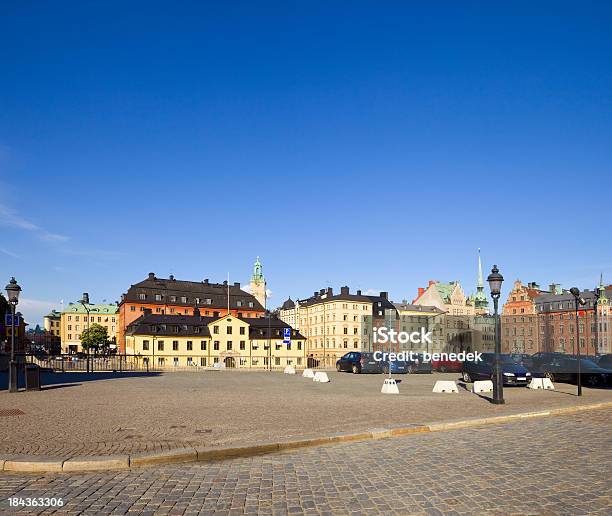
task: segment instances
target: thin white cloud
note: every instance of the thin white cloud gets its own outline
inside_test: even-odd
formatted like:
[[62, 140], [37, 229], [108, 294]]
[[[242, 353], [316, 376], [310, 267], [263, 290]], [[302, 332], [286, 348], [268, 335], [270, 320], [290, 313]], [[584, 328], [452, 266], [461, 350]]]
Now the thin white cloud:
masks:
[[32, 327], [39, 323], [42, 326], [43, 317], [53, 309], [57, 309], [60, 303], [50, 301], [25, 298], [20, 298], [19, 303], [17, 306], [17, 310], [22, 313], [27, 323]]
[[6, 249], [2, 248], [0, 248], [0, 252], [8, 256], [13, 258], [18, 259], [19, 257], [18, 255]]
[[40, 240], [51, 242], [62, 242], [68, 240], [70, 237], [50, 232], [28, 220], [22, 217], [14, 210], [4, 205], [0, 204], [0, 224], [11, 227], [28, 231], [35, 233]]

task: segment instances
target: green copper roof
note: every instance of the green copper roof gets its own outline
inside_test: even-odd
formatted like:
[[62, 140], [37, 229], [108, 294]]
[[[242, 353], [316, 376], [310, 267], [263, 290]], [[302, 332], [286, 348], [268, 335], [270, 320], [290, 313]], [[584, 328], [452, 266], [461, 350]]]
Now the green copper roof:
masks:
[[455, 287], [456, 283], [454, 282], [447, 283], [436, 283], [436, 287], [440, 296], [445, 303], [450, 304], [450, 297]]
[[[109, 315], [117, 314], [119, 310], [118, 306], [114, 304], [88, 304], [87, 307], [90, 314], [111, 314]], [[69, 305], [64, 309], [62, 313], [70, 313], [87, 314], [87, 311], [84, 306], [80, 303], [69, 303]]]
[[260, 261], [258, 256], [253, 268], [253, 272], [251, 280], [252, 281], [256, 283], [263, 282], [264, 278], [262, 269], [262, 265]]

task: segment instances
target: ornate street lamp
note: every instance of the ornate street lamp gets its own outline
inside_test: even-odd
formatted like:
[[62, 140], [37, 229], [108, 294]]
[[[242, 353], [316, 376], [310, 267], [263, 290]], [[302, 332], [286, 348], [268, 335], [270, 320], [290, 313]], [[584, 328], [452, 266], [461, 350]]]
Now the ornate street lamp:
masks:
[[582, 396], [581, 369], [581, 355], [579, 335], [579, 315], [578, 313], [579, 305], [583, 306], [586, 304], [586, 300], [580, 296], [580, 291], [577, 287], [570, 288], [570, 293], [574, 296], [575, 300], [575, 313], [576, 329], [577, 369], [577, 395]]
[[490, 287], [491, 294], [494, 304], [495, 330], [495, 380], [493, 386], [493, 398], [492, 402], [495, 404], [504, 404], [503, 391], [503, 376], [500, 362], [501, 356], [501, 339], [500, 324], [498, 310], [498, 303], [500, 296], [502, 283], [504, 279], [500, 273], [496, 265], [494, 265], [487, 279]]
[[594, 355], [597, 355], [599, 348], [599, 338], [598, 315], [598, 305], [604, 289], [601, 280], [600, 285], [596, 286], [594, 290], [594, 314], [595, 336], [594, 351]]
[[17, 283], [14, 277], [12, 277], [9, 283], [6, 287], [7, 299], [11, 306], [12, 317], [11, 318], [11, 350], [9, 368], [9, 392], [14, 393], [18, 391], [18, 373], [17, 364], [15, 360], [15, 317], [16, 307], [18, 303], [20, 293], [22, 289]]
[[[87, 331], [89, 328], [90, 310], [89, 305], [90, 303], [88, 293], [83, 293], [82, 301], [81, 299], [80, 303], [87, 313]], [[87, 350], [87, 357], [86, 361], [87, 373], [91, 372], [90, 371], [90, 348], [88, 345]], [[82, 346], [82, 339], [81, 344]]]

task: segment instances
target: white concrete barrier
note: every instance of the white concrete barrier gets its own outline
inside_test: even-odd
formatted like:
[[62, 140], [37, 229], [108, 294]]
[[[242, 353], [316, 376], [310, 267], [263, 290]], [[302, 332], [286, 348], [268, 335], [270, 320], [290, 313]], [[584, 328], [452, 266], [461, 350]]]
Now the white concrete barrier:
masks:
[[399, 394], [399, 391], [396, 380], [391, 378], [384, 379], [384, 383], [381, 390], [381, 393], [392, 394]]
[[490, 380], [486, 380], [482, 381], [474, 381], [472, 389], [473, 394], [474, 393], [478, 393], [489, 392], [493, 391], [493, 382]]
[[440, 380], [435, 383], [432, 392], [437, 393], [458, 393], [458, 390], [455, 381], [444, 381]]
[[303, 370], [302, 376], [308, 378], [314, 378], [315, 375], [313, 370], [309, 368]]
[[225, 363], [221, 362], [217, 362], [213, 364], [213, 368], [216, 369], [225, 369]]
[[527, 386], [528, 388], [536, 390], [540, 389], [545, 390], [555, 390], [554, 386], [552, 382], [549, 378], [532, 378], [530, 382]]
[[287, 365], [284, 370], [284, 374], [291, 374], [295, 375], [296, 373], [295, 368], [294, 370], [293, 366]]
[[317, 372], [316, 372], [313, 378], [313, 381], [316, 382], [326, 383], [330, 382], [330, 381], [326, 372], [319, 371]]

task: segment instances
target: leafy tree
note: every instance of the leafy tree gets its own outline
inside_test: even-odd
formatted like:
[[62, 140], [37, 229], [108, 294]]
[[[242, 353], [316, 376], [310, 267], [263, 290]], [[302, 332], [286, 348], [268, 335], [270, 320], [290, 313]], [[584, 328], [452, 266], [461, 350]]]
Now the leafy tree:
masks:
[[81, 333], [81, 342], [83, 349], [87, 350], [91, 348], [98, 349], [108, 346], [108, 337], [107, 328], [99, 324], [93, 323]]
[[1, 315], [4, 319], [4, 314], [12, 312], [9, 304], [7, 300], [4, 296], [4, 295], [0, 293], [0, 317]]

